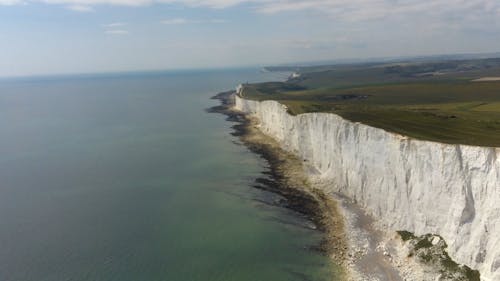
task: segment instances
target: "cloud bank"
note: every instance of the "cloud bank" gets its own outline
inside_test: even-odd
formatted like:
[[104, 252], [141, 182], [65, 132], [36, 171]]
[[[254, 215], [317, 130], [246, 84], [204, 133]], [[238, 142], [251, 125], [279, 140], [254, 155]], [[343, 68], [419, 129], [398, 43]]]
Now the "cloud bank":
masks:
[[364, 19], [374, 19], [383, 18], [389, 16], [420, 13], [441, 14], [459, 13], [464, 15], [469, 13], [479, 16], [482, 14], [489, 15], [500, 15], [500, 1], [496, 0], [410, 0], [403, 1], [399, 0], [0, 0], [0, 5], [12, 5], [35, 2], [64, 5], [83, 10], [82, 7], [86, 7], [91, 8], [100, 5], [135, 6], [143, 6], [155, 4], [178, 4], [190, 7], [206, 7], [216, 9], [221, 9], [235, 6], [243, 4], [248, 4], [257, 11], [270, 14], [279, 12], [309, 10], [328, 14], [333, 17], [355, 20]]
[[[147, 6], [157, 4], [174, 4], [189, 7], [200, 7], [212, 9], [224, 9], [238, 6], [242, 6], [258, 13], [271, 15], [279, 13], [290, 13], [307, 12], [325, 16], [333, 22], [353, 23], [370, 21], [388, 23], [388, 29], [392, 28], [389, 23], [396, 24], [402, 22], [425, 26], [430, 30], [434, 29], [449, 30], [476, 30], [480, 32], [485, 29], [498, 28], [500, 24], [500, 1], [496, 0], [0, 0], [0, 5], [15, 5], [35, 3], [41, 3], [64, 6], [69, 9], [78, 12], [92, 12], [99, 6], [105, 5], [110, 6]], [[222, 23], [222, 21], [214, 20], [199, 21], [180, 18], [165, 19], [162, 23], [168, 25], [175, 25], [201, 23]]]
[[[336, 14], [340, 12], [344, 13], [349, 11], [355, 14], [365, 14], [378, 17], [392, 13], [407, 12], [436, 11], [437, 8], [448, 10], [465, 10], [469, 9], [478, 10], [486, 12], [491, 11], [498, 13], [498, 8], [500, 8], [500, 3], [496, 0], [408, 0], [404, 1], [398, 0], [149, 0], [151, 2], [168, 3], [175, 3], [182, 4], [187, 6], [219, 8], [225, 8], [242, 4], [247, 3], [253, 4], [258, 11], [270, 13], [286, 11], [294, 11], [307, 9], [316, 10], [328, 13]], [[148, 0], [123, 0], [123, 2], [135, 1], [140, 3]]]

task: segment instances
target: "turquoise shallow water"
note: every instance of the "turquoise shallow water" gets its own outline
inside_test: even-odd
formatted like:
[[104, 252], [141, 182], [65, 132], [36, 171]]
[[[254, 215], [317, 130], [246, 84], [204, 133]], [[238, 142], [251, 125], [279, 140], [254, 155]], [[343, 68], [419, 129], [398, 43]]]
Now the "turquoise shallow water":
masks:
[[237, 70], [157, 73], [129, 75], [45, 78], [0, 81], [0, 280], [10, 281], [105, 280], [129, 281], [248, 280], [331, 280], [334, 274], [329, 259], [307, 248], [319, 242], [320, 234], [303, 226], [308, 222], [291, 212], [262, 202], [276, 199], [274, 195], [252, 188], [253, 181], [265, 170], [266, 163], [250, 152], [229, 134], [231, 125], [222, 115], [205, 113], [204, 109], [216, 103], [208, 98], [220, 91], [230, 89], [242, 81], [256, 81], [280, 78], [247, 69]]

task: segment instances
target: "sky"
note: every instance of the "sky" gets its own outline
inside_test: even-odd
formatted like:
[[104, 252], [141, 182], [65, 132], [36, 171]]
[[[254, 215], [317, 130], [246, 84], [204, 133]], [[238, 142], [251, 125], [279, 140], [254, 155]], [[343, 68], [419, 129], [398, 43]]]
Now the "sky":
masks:
[[189, 69], [268, 65], [308, 61], [443, 54], [494, 52], [500, 51], [500, 0], [264, 0], [0, 0], [0, 76], [14, 76], [152, 70]]

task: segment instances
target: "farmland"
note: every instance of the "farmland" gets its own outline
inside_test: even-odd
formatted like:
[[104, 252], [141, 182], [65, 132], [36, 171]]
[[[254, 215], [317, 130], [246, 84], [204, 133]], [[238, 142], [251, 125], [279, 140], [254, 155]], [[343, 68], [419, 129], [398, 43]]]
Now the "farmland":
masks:
[[286, 105], [290, 114], [297, 114], [313, 112], [325, 112], [334, 113], [354, 122], [359, 122], [393, 132], [420, 139], [442, 142], [486, 146], [500, 146], [500, 81], [490, 79], [474, 81], [483, 77], [500, 77], [500, 60], [495, 59], [476, 61], [390, 64], [392, 65], [362, 65], [322, 68], [318, 71], [311, 70], [302, 72], [298, 69], [300, 76], [287, 81], [255, 84], [246, 84], [242, 94], [247, 98], [258, 100], [276, 100]]

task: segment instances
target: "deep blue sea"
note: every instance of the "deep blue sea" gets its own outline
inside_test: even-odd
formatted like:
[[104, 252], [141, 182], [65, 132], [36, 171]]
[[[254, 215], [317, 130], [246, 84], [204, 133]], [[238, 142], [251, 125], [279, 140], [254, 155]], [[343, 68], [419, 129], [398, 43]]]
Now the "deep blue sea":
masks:
[[321, 234], [305, 226], [307, 222], [297, 214], [264, 202], [274, 195], [252, 188], [254, 181], [266, 168], [266, 163], [239, 143], [238, 139], [230, 135], [232, 124], [221, 115], [207, 113], [205, 109], [217, 103], [209, 98], [219, 92], [234, 88], [238, 83], [283, 79], [285, 74], [260, 73], [258, 69], [233, 69], [224, 70], [28, 78], [0, 80], [0, 280], [5, 281], [225, 281], [277, 281], [330, 280], [334, 278], [333, 266], [327, 257], [309, 249], [320, 242]]

